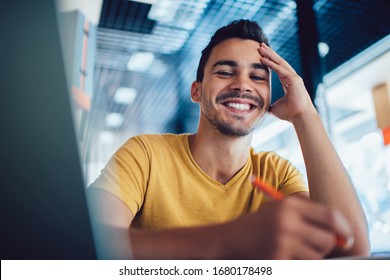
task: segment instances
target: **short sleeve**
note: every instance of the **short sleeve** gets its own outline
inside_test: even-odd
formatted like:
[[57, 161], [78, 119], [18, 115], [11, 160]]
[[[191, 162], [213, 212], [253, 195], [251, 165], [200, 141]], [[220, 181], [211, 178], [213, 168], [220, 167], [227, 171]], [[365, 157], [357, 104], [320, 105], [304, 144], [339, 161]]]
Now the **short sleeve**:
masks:
[[258, 176], [264, 180], [269, 184], [274, 187], [285, 195], [289, 195], [297, 192], [308, 191], [308, 188], [301, 172], [288, 161], [274, 152], [265, 152], [255, 153], [252, 148], [251, 154], [252, 152], [253, 175]]
[[96, 180], [88, 187], [104, 190], [114, 195], [127, 205], [133, 214], [135, 216], [142, 206], [145, 196], [147, 183], [150, 171], [150, 155], [145, 144], [139, 136], [131, 138], [117, 150], [108, 162]]
[[308, 191], [308, 188], [302, 174], [292, 163], [280, 156], [273, 154], [274, 162], [276, 171], [279, 175], [279, 179], [278, 190], [285, 195], [289, 195], [293, 193], [304, 191]]

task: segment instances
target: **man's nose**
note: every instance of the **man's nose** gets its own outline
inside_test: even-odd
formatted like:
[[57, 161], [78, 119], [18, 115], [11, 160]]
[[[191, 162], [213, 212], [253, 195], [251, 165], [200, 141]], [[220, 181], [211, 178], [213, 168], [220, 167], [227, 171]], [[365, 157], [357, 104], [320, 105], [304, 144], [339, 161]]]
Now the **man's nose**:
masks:
[[236, 75], [234, 79], [232, 81], [230, 85], [230, 89], [235, 91], [244, 92], [252, 92], [253, 88], [252, 90], [251, 82], [250, 78], [243, 75]]

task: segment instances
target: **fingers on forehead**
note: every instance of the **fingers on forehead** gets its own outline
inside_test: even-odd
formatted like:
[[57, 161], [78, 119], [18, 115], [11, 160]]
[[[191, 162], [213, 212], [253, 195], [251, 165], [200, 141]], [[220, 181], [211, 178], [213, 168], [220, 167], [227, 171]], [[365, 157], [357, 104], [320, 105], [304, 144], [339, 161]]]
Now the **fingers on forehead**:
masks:
[[285, 68], [281, 66], [277, 63], [273, 61], [266, 57], [265, 57], [261, 59], [261, 62], [266, 66], [273, 70], [280, 76], [285, 76], [289, 73], [288, 72]]
[[276, 64], [281, 66], [285, 68], [294, 73], [296, 73], [292, 66], [278, 54], [272, 49], [266, 45], [265, 44], [261, 44], [261, 46], [259, 50], [260, 54], [265, 58], [275, 63]]

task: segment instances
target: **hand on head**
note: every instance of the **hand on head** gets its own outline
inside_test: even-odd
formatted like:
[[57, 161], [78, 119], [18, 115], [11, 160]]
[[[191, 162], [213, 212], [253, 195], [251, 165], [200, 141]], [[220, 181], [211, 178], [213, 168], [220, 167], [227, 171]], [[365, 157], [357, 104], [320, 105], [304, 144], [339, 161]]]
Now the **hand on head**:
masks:
[[273, 50], [265, 44], [261, 42], [259, 52], [262, 57], [261, 62], [266, 66], [273, 70], [278, 76], [283, 88], [285, 95], [273, 104], [271, 108], [270, 113], [283, 120], [292, 121], [294, 117], [298, 116], [304, 113], [315, 109], [302, 79], [295, 71], [288, 62], [281, 57]]

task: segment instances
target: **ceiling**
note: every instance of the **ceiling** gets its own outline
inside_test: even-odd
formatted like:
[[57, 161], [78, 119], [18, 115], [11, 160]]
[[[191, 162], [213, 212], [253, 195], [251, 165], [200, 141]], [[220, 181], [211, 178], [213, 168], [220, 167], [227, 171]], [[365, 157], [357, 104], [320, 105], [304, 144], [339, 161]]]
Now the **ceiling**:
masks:
[[[272, 47], [282, 56], [301, 74], [300, 51], [297, 30], [296, 1], [278, 0], [182, 0], [172, 1], [167, 13], [156, 10], [156, 5], [124, 0], [104, 0], [97, 32], [97, 50], [95, 66], [93, 106], [89, 116], [95, 132], [102, 131], [115, 134], [115, 138], [121, 142], [133, 135], [141, 133], [182, 132], [193, 132], [197, 129], [198, 113], [198, 106], [190, 101], [189, 92], [190, 86], [194, 79], [201, 52], [216, 29], [234, 20], [242, 18], [255, 20], [261, 25], [268, 36]], [[313, 1], [316, 15], [320, 40], [328, 44], [329, 52], [324, 59], [326, 72], [330, 72], [375, 43], [390, 34], [390, 0], [357, 0], [353, 1], [331, 0]], [[129, 70], [127, 65], [131, 56], [140, 52], [150, 52], [154, 58], [149, 68]], [[121, 87], [130, 88], [138, 93], [131, 104], [124, 104], [115, 100], [116, 90]], [[278, 80], [273, 79], [273, 99], [280, 97], [282, 93]], [[107, 124], [107, 116], [114, 116], [114, 123]], [[141, 58], [145, 65], [150, 56]], [[159, 0], [160, 6], [165, 1]], [[94, 138], [98, 135], [90, 134]]]

